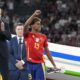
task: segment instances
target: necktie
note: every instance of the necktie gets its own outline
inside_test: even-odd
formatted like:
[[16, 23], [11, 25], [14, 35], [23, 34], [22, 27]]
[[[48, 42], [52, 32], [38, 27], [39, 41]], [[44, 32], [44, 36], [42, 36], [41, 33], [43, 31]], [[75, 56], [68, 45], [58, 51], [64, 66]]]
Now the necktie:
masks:
[[22, 59], [22, 51], [23, 43], [20, 41], [23, 39], [19, 38], [19, 51], [21, 61]]
[[21, 44], [21, 38], [19, 38], [19, 44]]

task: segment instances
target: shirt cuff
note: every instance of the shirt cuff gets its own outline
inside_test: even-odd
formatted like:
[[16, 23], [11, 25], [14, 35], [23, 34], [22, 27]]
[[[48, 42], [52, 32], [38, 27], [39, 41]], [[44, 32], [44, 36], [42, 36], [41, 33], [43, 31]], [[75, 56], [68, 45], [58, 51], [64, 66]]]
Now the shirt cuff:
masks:
[[26, 63], [22, 60], [21, 59], [22, 64], [24, 64]]

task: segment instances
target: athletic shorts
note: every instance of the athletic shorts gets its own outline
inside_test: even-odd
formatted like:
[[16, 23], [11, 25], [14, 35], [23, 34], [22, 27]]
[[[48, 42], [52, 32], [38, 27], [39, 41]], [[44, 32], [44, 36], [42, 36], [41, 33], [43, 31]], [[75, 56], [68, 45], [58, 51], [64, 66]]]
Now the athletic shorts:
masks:
[[45, 67], [44, 63], [34, 63], [28, 62], [27, 65], [28, 76], [28, 80], [46, 80], [45, 75]]

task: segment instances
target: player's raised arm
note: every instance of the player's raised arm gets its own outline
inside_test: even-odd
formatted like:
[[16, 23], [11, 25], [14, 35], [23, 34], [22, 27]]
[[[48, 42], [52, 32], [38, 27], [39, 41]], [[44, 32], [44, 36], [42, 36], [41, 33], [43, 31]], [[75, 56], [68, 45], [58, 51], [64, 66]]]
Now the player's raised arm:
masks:
[[40, 15], [41, 13], [41, 11], [40, 10], [36, 10], [26, 21], [24, 25], [24, 27], [28, 27], [27, 26], [31, 24], [29, 23], [31, 23], [33, 18]]

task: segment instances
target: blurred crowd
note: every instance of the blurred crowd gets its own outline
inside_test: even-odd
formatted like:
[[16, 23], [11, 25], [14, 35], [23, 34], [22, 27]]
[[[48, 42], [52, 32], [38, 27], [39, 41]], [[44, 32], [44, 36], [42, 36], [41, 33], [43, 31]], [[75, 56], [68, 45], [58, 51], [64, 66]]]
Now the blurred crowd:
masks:
[[42, 30], [41, 32], [47, 35], [48, 39], [49, 42], [56, 43], [60, 44], [73, 46], [80, 47], [80, 0], [0, 0], [0, 7], [2, 7], [4, 11], [2, 16], [4, 17], [2, 18], [6, 25], [6, 27], [9, 27], [12, 34], [13, 32], [14, 34], [14, 24], [19, 21], [24, 23], [27, 18], [37, 9], [41, 10], [42, 12], [41, 16], [40, 16], [42, 20]]

